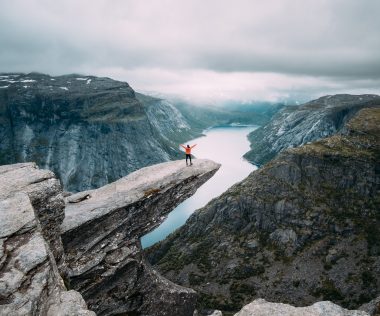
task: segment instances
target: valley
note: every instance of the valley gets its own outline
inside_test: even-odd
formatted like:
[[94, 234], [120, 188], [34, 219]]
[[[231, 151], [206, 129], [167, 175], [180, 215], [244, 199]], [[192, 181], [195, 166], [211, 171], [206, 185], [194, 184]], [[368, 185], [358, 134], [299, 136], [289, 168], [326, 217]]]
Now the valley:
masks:
[[[127, 83], [100, 77], [72, 75], [54, 77], [37, 73], [13, 73], [0, 76], [0, 164], [3, 209], [4, 223], [12, 223], [12, 233], [3, 227], [6, 248], [3, 281], [6, 286], [4, 311], [14, 311], [21, 302], [28, 302], [49, 316], [65, 308], [58, 302], [65, 300], [72, 303], [73, 313], [111, 315], [115, 312], [148, 315], [193, 315], [196, 308], [199, 315], [209, 315], [203, 311], [219, 309], [229, 316], [253, 301], [243, 309], [280, 308], [277, 304], [271, 307], [263, 299], [303, 307], [324, 300], [329, 300], [346, 308], [355, 309], [377, 297], [379, 292], [379, 176], [379, 97], [375, 95], [342, 95], [326, 96], [297, 106], [280, 104], [248, 106], [235, 104], [229, 110], [223, 107], [201, 107], [177, 100], [168, 100], [137, 93]], [[32, 270], [15, 270], [14, 265], [23, 249], [21, 238], [44, 265], [24, 261]], [[196, 143], [194, 165], [187, 168], [178, 145], [185, 142]], [[23, 228], [16, 225], [19, 209], [28, 210]], [[46, 285], [40, 292], [33, 290], [42, 284], [36, 276], [46, 275]], [[20, 277], [21, 283], [10, 284], [9, 277]], [[375, 311], [377, 302], [368, 304]], [[336, 305], [323, 306], [333, 311]]]

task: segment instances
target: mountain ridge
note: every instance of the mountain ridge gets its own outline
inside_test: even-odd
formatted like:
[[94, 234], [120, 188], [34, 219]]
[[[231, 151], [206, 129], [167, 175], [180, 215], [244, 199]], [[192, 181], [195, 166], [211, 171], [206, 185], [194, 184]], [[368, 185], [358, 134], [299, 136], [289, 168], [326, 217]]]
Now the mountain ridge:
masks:
[[380, 103], [380, 96], [367, 94], [361, 95], [338, 94], [336, 95], [327, 95], [300, 105], [292, 105], [285, 106], [276, 113], [269, 122], [251, 133], [248, 137], [251, 143], [251, 150], [243, 156], [252, 163], [262, 165], [269, 161], [282, 151], [288, 148], [296, 147], [334, 134], [338, 132], [343, 128], [345, 123], [351, 118], [361, 109], [367, 107], [378, 107]]
[[[36, 161], [39, 166], [54, 171], [60, 178], [67, 191], [78, 191], [100, 186], [113, 181], [139, 168], [161, 162], [179, 158], [178, 142], [198, 136], [199, 132], [193, 131], [179, 111], [168, 105], [164, 108], [161, 101], [150, 105], [145, 105], [137, 99], [134, 91], [127, 83], [105, 78], [90, 76], [67, 75], [54, 77], [37, 73], [29, 74], [0, 74], [0, 132], [3, 136], [0, 143], [0, 164], [30, 161]], [[158, 117], [156, 107], [167, 113], [165, 117]], [[176, 121], [167, 120], [167, 116], [175, 117]], [[176, 138], [172, 137], [176, 131]]]
[[236, 311], [243, 305], [256, 298], [302, 306], [321, 300], [330, 300], [347, 308], [355, 308], [377, 296], [380, 288], [380, 233], [378, 229], [380, 222], [379, 164], [380, 158], [380, 108], [360, 110], [346, 125], [341, 133], [300, 147], [285, 150], [281, 154], [193, 214], [183, 226], [163, 241], [147, 250], [149, 261], [165, 276], [175, 282], [192, 288], [199, 292], [201, 297], [200, 306], [204, 308], [216, 308], [226, 311]]
[[205, 129], [222, 124], [239, 123], [266, 123], [276, 110], [247, 113], [241, 111], [202, 107], [194, 107], [190, 104], [181, 102], [173, 102], [135, 92], [128, 83], [104, 77], [89, 76], [73, 74], [53, 77], [45, 74], [33, 72], [28, 74], [22, 73], [0, 73], [0, 132], [3, 136], [0, 141], [0, 164], [34, 161], [42, 168], [47, 168], [56, 173], [67, 191], [81, 191], [101, 186], [114, 181], [142, 167], [182, 157], [182, 153], [178, 148], [178, 144], [200, 136]]

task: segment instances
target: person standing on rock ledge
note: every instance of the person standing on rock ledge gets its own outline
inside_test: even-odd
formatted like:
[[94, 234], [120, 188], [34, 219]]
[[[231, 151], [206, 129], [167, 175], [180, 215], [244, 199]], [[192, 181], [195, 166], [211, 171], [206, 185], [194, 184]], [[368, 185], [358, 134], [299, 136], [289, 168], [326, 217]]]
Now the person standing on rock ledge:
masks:
[[182, 144], [179, 145], [185, 149], [186, 157], [186, 165], [188, 165], [188, 158], [190, 161], [190, 166], [192, 165], [191, 156], [191, 152], [192, 148], [193, 148], [198, 144], [195, 144], [191, 146], [189, 145], [185, 146]]

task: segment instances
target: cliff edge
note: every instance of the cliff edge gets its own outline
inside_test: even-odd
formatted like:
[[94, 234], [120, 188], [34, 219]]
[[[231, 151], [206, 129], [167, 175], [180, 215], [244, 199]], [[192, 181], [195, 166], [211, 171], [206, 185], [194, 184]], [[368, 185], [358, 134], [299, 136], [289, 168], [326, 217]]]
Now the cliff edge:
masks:
[[95, 190], [87, 191], [64, 197], [60, 183], [51, 171], [41, 170], [33, 163], [28, 163], [0, 166], [0, 302], [0, 313], [12, 315], [94, 315], [94, 310], [97, 315], [126, 314], [157, 315], [193, 315], [196, 297], [195, 291], [174, 284], [153, 270], [143, 257], [139, 238], [161, 223], [172, 209], [192, 194], [217, 171], [220, 165], [208, 160], [195, 160], [192, 167], [187, 167], [183, 161], [169, 162], [141, 169], [115, 182]]
[[88, 310], [82, 297], [77, 291], [67, 291], [61, 276], [65, 274], [64, 254], [60, 236], [59, 224], [63, 221], [64, 213], [64, 206], [60, 184], [52, 172], [38, 169], [34, 163], [0, 166], [0, 315], [32, 315], [63, 316], [76, 315], [91, 316], [96, 314]]

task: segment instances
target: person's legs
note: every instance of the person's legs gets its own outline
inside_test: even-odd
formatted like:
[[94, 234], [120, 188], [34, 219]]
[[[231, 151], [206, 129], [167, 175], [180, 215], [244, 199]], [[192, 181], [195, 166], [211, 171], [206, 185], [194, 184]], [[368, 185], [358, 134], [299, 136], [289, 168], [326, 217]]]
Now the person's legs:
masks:
[[189, 156], [190, 161], [190, 165], [192, 165], [191, 154]]
[[190, 155], [186, 154], [186, 165], [188, 165], [188, 160], [189, 156]]

